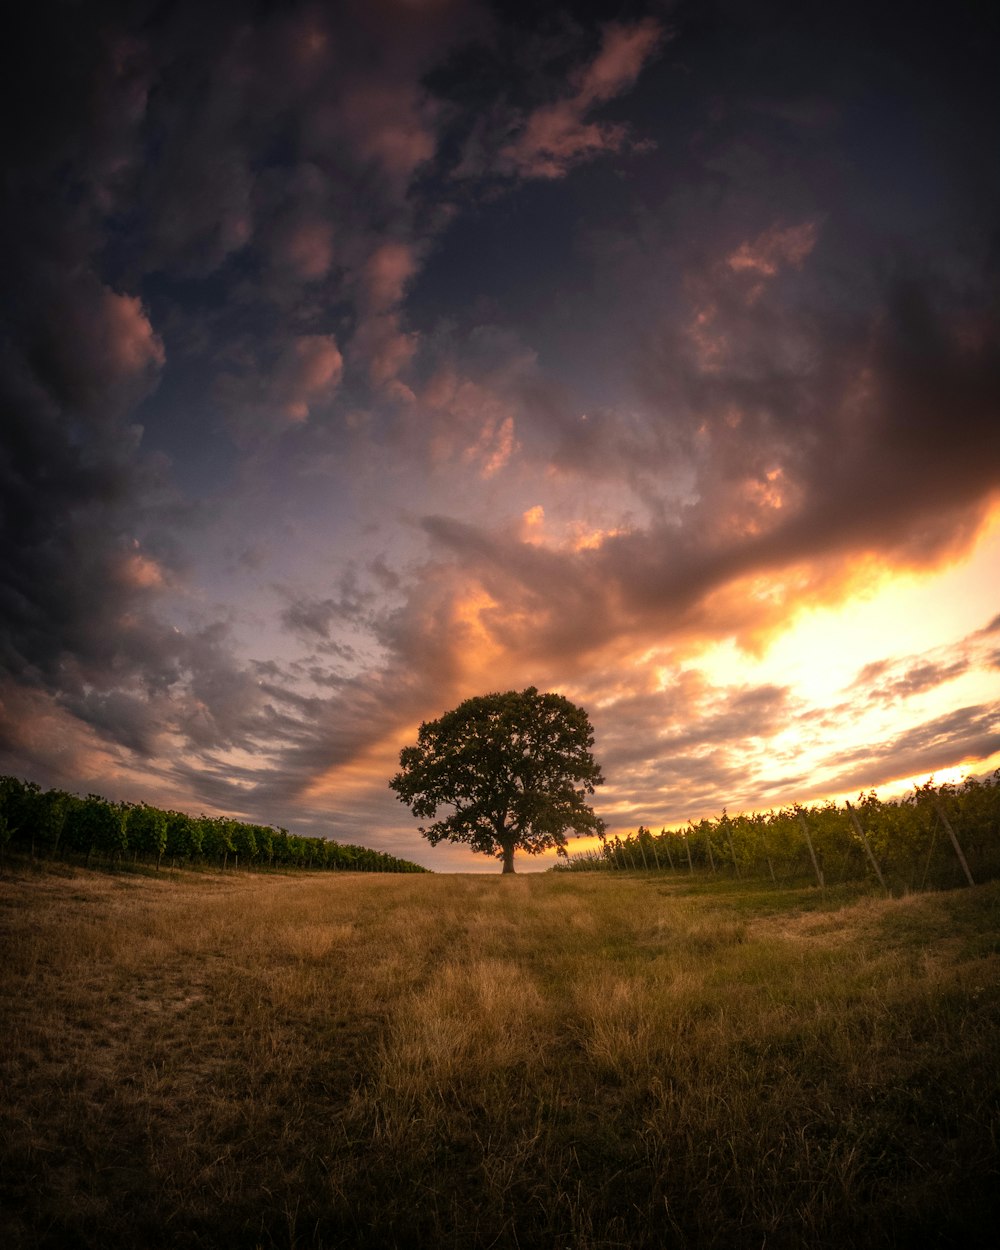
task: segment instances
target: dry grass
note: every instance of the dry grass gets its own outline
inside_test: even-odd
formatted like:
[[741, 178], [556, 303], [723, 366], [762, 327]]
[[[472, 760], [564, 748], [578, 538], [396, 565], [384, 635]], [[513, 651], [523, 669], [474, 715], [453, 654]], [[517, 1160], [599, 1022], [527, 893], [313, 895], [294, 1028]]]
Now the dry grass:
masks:
[[1000, 1034], [1000, 888], [892, 900], [600, 876], [459, 877], [183, 875], [161, 880], [60, 871], [1, 882], [3, 1055], [0, 1127], [4, 1246], [377, 1247], [823, 1247], [992, 1246], [997, 1214], [998, 1038]]

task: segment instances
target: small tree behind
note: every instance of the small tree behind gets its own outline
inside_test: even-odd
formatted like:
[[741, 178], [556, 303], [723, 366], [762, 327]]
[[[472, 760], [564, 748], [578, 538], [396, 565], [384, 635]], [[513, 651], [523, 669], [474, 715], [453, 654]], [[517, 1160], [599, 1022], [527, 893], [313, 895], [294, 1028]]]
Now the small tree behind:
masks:
[[417, 745], [404, 748], [400, 756], [401, 769], [388, 784], [417, 817], [434, 819], [440, 806], [451, 806], [451, 814], [419, 830], [434, 846], [444, 840], [467, 843], [473, 850], [503, 859], [503, 873], [512, 873], [516, 848], [533, 855], [551, 847], [565, 855], [567, 829], [582, 834], [603, 832], [604, 825], [585, 800], [604, 779], [592, 755], [593, 731], [586, 713], [559, 694], [541, 694], [531, 686], [522, 692], [511, 691], [471, 698], [437, 720], [420, 725]]

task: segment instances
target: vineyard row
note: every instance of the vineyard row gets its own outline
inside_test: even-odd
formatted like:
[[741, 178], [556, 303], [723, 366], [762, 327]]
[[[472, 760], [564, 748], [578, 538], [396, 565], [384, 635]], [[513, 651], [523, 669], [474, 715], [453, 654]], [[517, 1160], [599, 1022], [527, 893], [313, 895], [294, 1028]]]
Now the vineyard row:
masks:
[[572, 855], [555, 867], [559, 871], [634, 871], [688, 873], [725, 873], [740, 878], [763, 877], [773, 882], [811, 878], [821, 886], [868, 877], [883, 887], [915, 890], [976, 883], [1000, 877], [1000, 770], [985, 779], [967, 778], [961, 785], [925, 783], [903, 799], [880, 800], [874, 790], [860, 794], [855, 804], [795, 805], [766, 812], [723, 816], [654, 834], [644, 826], [624, 837], [606, 838], [599, 849]]
[[244, 822], [227, 817], [191, 816], [177, 811], [165, 811], [146, 804], [115, 803], [93, 793], [83, 798], [57, 790], [44, 790], [35, 783], [6, 775], [0, 778], [0, 849], [6, 855], [7, 849], [54, 858], [72, 859], [85, 857], [88, 865], [96, 859], [114, 863], [130, 860], [159, 865], [165, 861], [176, 867], [199, 864], [224, 868], [231, 865], [369, 872], [425, 872], [421, 865], [362, 846], [339, 843], [329, 839], [291, 834], [284, 828]]

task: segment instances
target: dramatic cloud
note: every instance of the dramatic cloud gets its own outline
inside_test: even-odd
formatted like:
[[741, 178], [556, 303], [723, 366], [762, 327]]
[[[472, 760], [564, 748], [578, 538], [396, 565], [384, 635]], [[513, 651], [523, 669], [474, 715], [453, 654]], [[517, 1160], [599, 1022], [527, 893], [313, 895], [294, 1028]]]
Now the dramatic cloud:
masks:
[[633, 26], [609, 25], [604, 31], [600, 50], [595, 59], [571, 76], [572, 95], [540, 107], [528, 116], [516, 138], [500, 149], [496, 164], [500, 172], [531, 178], [556, 178], [564, 176], [573, 165], [601, 154], [619, 152], [628, 143], [628, 128], [621, 123], [586, 120], [588, 114], [597, 106], [621, 94], [630, 87], [662, 41], [662, 28], [650, 18]]
[[532, 684], [565, 692], [591, 711], [608, 780], [599, 802], [613, 829], [908, 783], [931, 770], [995, 767], [1000, 758], [997, 572], [1000, 568], [1000, 191], [996, 29], [970, 4], [902, 24], [862, 3], [813, 8], [732, 3], [509, 5], [488, 0], [301, 2], [262, 7], [112, 0], [84, 10], [44, 1], [12, 26], [0, 254], [5, 280], [0, 349], [0, 767], [48, 784], [246, 815], [466, 868], [469, 859], [423, 847], [386, 784], [418, 724], [471, 694]]

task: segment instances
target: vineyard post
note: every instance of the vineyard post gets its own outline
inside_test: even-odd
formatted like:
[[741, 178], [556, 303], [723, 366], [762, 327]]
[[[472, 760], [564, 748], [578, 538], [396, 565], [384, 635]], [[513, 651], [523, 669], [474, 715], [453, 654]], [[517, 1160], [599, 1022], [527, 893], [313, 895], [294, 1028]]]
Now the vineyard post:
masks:
[[655, 840], [650, 832], [649, 836], [650, 844], [657, 873], [661, 870], [660, 863], [658, 857]]
[[672, 872], [676, 871], [671, 852], [669, 843], [669, 839], [665, 839], [666, 830], [663, 828], [660, 836], [666, 851], [669, 865]]
[[974, 881], [956, 834], [946, 814], [938, 796], [934, 797], [934, 802], [942, 822], [949, 836], [970, 887], [974, 885]]
[[844, 801], [855, 829], [861, 839], [867, 854], [882, 888], [887, 889], [882, 873], [873, 853], [867, 837], [850, 802]]
[[[708, 820], [703, 822], [705, 826], [705, 838], [709, 865], [712, 873], [716, 874], [716, 865], [712, 848], [710, 834], [711, 830]], [[694, 828], [693, 824], [689, 819], [689, 823]]]
[[[818, 883], [821, 889], [825, 888], [825, 882], [823, 873], [816, 856], [814, 850], [808, 827], [801, 809], [796, 812], [804, 835]], [[876, 865], [876, 873], [878, 869]]]
[[932, 855], [934, 849], [939, 821], [935, 820], [932, 830], [931, 839], [929, 844], [927, 857], [925, 862], [925, 866], [920, 889], [925, 890]]
[[686, 832], [683, 835], [688, 859], [690, 876], [694, 874], [690, 845], [690, 841]]
[[643, 864], [644, 871], [648, 871], [648, 863], [643, 842], [642, 834], [643, 830], [640, 826], [640, 831], [637, 836], [637, 840]]
[[730, 821], [724, 811], [722, 820], [725, 827], [732, 858], [736, 878], [739, 879], [741, 875], [737, 859]]

